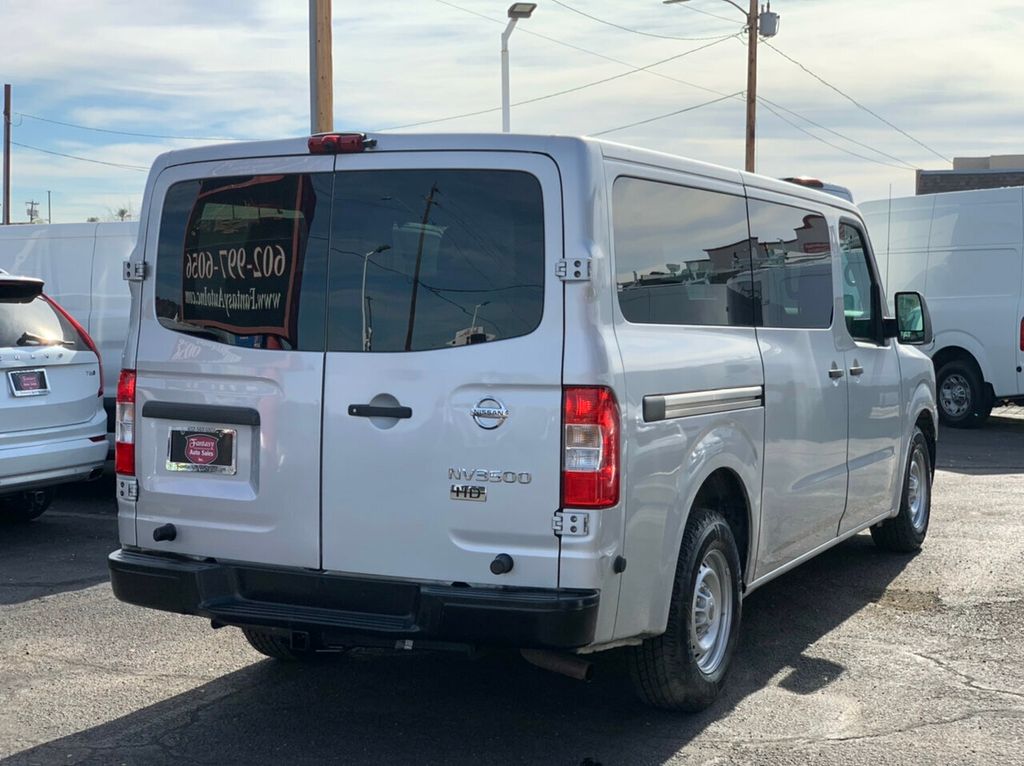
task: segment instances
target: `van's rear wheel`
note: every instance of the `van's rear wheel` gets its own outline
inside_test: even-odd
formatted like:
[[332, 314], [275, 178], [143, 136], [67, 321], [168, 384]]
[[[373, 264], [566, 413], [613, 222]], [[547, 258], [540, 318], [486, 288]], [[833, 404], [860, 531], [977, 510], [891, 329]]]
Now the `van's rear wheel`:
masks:
[[981, 426], [991, 413], [993, 401], [976, 368], [971, 364], [957, 359], [943, 365], [937, 372], [936, 381], [939, 414], [943, 424], [958, 428], [976, 428]]
[[27, 491], [0, 497], [0, 521], [25, 522], [31, 521], [37, 518], [48, 509], [55, 495], [55, 488], [49, 487], [47, 488]]
[[290, 662], [307, 661], [317, 656], [316, 650], [311, 646], [300, 648], [295, 648], [288, 636], [249, 628], [241, 628], [246, 639], [254, 649], [266, 656], [278, 660]]
[[727, 673], [738, 635], [741, 612], [740, 588], [741, 572], [738, 550], [730, 527], [722, 515], [713, 509], [696, 509], [692, 515], [683, 538], [677, 566], [667, 626], [664, 634], [647, 640], [631, 651], [631, 672], [635, 688], [642, 700], [655, 707], [684, 711], [698, 711], [711, 705], [717, 696]]

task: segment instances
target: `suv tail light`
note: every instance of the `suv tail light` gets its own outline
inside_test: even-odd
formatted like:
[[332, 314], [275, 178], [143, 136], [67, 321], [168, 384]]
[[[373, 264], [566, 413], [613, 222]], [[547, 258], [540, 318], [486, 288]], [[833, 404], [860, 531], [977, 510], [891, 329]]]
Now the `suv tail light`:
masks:
[[123, 369], [120, 374], [117, 391], [115, 410], [115, 470], [118, 475], [135, 476], [135, 408], [136, 376], [135, 370]]
[[103, 397], [103, 379], [102, 360], [97, 346], [89, 334], [79, 322], [57, 302], [48, 296], [42, 295], [43, 299], [56, 311], [71, 324], [80, 337], [85, 346], [96, 355], [99, 368], [99, 383], [97, 396]]
[[563, 420], [564, 440], [562, 490], [562, 507], [603, 508], [614, 506], [619, 500], [619, 409], [612, 390], [605, 387], [566, 386], [563, 390]]

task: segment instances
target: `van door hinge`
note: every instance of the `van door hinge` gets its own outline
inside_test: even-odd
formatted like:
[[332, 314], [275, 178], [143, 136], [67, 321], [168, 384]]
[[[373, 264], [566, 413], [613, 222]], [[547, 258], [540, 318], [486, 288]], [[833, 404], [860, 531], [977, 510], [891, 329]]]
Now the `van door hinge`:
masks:
[[558, 511], [554, 513], [552, 521], [552, 528], [556, 536], [585, 536], [589, 534], [589, 513], [582, 511]]
[[123, 280], [128, 281], [143, 281], [147, 275], [146, 262], [141, 262], [123, 261]]
[[563, 281], [589, 281], [591, 277], [591, 262], [589, 258], [566, 259], [562, 258], [556, 264], [556, 276]]
[[131, 502], [138, 501], [138, 483], [136, 478], [126, 478], [118, 477], [117, 483], [118, 483], [117, 493], [119, 498]]

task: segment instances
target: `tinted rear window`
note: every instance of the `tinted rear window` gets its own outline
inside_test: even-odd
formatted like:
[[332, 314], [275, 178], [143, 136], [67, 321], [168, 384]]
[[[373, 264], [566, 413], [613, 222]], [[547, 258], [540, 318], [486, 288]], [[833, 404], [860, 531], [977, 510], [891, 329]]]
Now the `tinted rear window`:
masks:
[[397, 352], [448, 348], [518, 337], [532, 332], [540, 323], [543, 305], [544, 259], [542, 191], [538, 180], [526, 172], [489, 170], [398, 170], [341, 172], [337, 174], [331, 240], [328, 349], [334, 351]]
[[0, 300], [0, 348], [12, 347], [31, 348], [48, 345], [60, 345], [72, 349], [84, 348], [77, 333], [71, 325], [42, 298], [36, 298], [26, 303]]
[[161, 324], [172, 330], [194, 334], [232, 345], [270, 349], [323, 350], [327, 236], [329, 227], [332, 174], [278, 174], [270, 175], [214, 178], [172, 185], [165, 198], [158, 247], [156, 314]]

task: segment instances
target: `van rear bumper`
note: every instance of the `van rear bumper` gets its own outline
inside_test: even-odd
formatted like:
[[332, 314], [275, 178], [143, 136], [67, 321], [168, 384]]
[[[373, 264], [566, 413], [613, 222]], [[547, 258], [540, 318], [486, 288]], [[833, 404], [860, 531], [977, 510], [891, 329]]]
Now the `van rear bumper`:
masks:
[[303, 632], [322, 645], [359, 645], [359, 639], [414, 640], [540, 648], [571, 648], [584, 646], [594, 641], [600, 594], [595, 590], [580, 590], [444, 585], [422, 582], [375, 579], [308, 571], [188, 560], [119, 549], [108, 556], [113, 594], [122, 601], [165, 611], [203, 616], [219, 624]]

